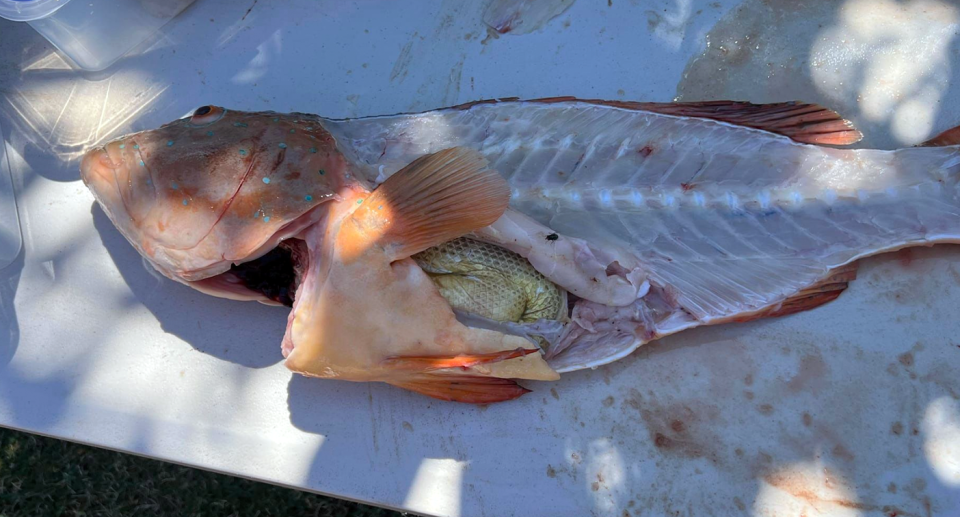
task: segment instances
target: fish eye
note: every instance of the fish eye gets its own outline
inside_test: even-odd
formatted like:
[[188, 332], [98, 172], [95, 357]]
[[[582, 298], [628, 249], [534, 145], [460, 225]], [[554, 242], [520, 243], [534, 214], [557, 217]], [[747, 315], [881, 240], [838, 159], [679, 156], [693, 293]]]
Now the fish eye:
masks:
[[195, 127], [205, 126], [213, 123], [220, 119], [226, 111], [222, 108], [211, 105], [207, 105], [196, 109], [190, 118], [190, 124]]

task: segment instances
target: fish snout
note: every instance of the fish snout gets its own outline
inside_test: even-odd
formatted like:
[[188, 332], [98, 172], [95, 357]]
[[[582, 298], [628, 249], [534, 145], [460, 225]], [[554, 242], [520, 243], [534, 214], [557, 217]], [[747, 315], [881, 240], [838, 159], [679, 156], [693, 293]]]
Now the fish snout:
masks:
[[[111, 185], [115, 182], [116, 174], [116, 170], [122, 163], [119, 151], [118, 144], [111, 143], [104, 146], [97, 147], [90, 150], [85, 153], [82, 158], [80, 168], [81, 178], [85, 184], [96, 190], [106, 185]], [[111, 145], [114, 149], [111, 157]]]
[[144, 166], [133, 166], [133, 161], [139, 158], [135, 149], [131, 150], [131, 145], [126, 145], [121, 141], [116, 141], [88, 150], [82, 157], [80, 167], [81, 179], [94, 195], [106, 213], [119, 217], [123, 215], [135, 221], [141, 221], [153, 206], [153, 194], [152, 181]]

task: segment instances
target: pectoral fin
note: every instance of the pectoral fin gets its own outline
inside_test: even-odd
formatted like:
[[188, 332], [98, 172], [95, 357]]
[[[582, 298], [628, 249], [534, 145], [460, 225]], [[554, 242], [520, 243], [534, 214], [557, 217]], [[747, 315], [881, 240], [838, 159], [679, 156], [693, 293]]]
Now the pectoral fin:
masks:
[[360, 201], [361, 205], [344, 224], [338, 238], [341, 256], [347, 262], [375, 244], [385, 251], [390, 261], [399, 260], [488, 225], [497, 220], [507, 208], [510, 194], [507, 182], [496, 172], [487, 168], [487, 162], [478, 151], [460, 147], [447, 149], [419, 158], [389, 178], [368, 197]]

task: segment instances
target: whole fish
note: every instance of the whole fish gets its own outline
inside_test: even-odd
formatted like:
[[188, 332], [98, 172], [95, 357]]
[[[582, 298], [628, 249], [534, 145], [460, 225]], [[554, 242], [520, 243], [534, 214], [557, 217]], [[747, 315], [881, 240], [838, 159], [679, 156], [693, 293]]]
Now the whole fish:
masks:
[[892, 151], [836, 148], [858, 141], [862, 135], [836, 113], [817, 105], [794, 102], [759, 105], [741, 102], [649, 103], [552, 98], [483, 101], [421, 113], [339, 120], [299, 113], [243, 112], [208, 106], [160, 128], [129, 135], [87, 152], [80, 167], [83, 180], [119, 230], [163, 275], [215, 296], [293, 306], [281, 347], [289, 369], [306, 375], [356, 381], [383, 381], [441, 399], [483, 403], [512, 399], [526, 392], [514, 379], [553, 380], [561, 373], [613, 362], [651, 340], [696, 326], [779, 316], [816, 307], [836, 298], [855, 276], [858, 258], [905, 247], [957, 241], [960, 236], [958, 129], [950, 130], [922, 146]]

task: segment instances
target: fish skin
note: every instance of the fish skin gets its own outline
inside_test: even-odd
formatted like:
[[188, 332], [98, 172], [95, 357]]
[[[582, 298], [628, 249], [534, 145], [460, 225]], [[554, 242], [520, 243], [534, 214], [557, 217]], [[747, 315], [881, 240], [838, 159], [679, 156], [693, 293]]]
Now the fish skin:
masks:
[[174, 121], [156, 129], [127, 135], [87, 152], [81, 161], [81, 177], [113, 223], [134, 247], [167, 277], [185, 283], [199, 281], [227, 271], [233, 262], [251, 260], [273, 249], [281, 236], [292, 236], [324, 215], [314, 209], [336, 198], [336, 192], [352, 180], [346, 177], [348, 165], [337, 151], [333, 140], [313, 116], [297, 114], [253, 113], [226, 110], [217, 116], [190, 117]]
[[[850, 143], [860, 136], [845, 122], [824, 111], [800, 109], [805, 125], [792, 124], [763, 111], [739, 113], [735, 103], [722, 104], [723, 117], [693, 107], [698, 116], [678, 115], [675, 104], [623, 103], [554, 99], [543, 101], [482, 102], [419, 113], [340, 120], [312, 116], [229, 112], [224, 116], [279, 117], [284, 125], [309, 121], [324, 136], [323, 163], [334, 172], [322, 201], [342, 200], [345, 185], [370, 190], [419, 157], [458, 145], [479, 151], [508, 182], [511, 189], [510, 209], [491, 226], [474, 231], [473, 237], [503, 246], [529, 258], [537, 271], [578, 297], [564, 347], [547, 353], [548, 363], [558, 373], [596, 366], [624, 357], [645, 342], [692, 327], [736, 320], [767, 313], [861, 257], [906, 247], [960, 241], [960, 203], [956, 194], [960, 157], [956, 145], [893, 150], [841, 149], [798, 142]], [[193, 248], [162, 247], [137, 226], [144, 219], [139, 200], [126, 220], [124, 200], [108, 191], [118, 183], [103, 171], [116, 169], [93, 160], [104, 153], [94, 149], [84, 160], [84, 178], [121, 232], [165, 274], [186, 283], [209, 278], [229, 268], [230, 259], [217, 261]], [[243, 262], [275, 245], [268, 231], [251, 231], [249, 221], [233, 231], [254, 254], [232, 257]], [[282, 227], [301, 220], [311, 209], [318, 213], [297, 229], [296, 236], [316, 231], [330, 210], [316, 202], [305, 211], [285, 211]], [[179, 122], [137, 135], [161, 143], [172, 126], [189, 137]], [[253, 133], [248, 128], [234, 136], [234, 144]], [[504, 368], [498, 363], [482, 367], [489, 373]], [[776, 110], [797, 113], [796, 107], [780, 105]], [[276, 142], [276, 131], [260, 138]], [[231, 148], [228, 140], [215, 149]], [[792, 132], [793, 140], [776, 132]], [[559, 241], [544, 239], [555, 232]], [[107, 145], [108, 157], [118, 151]], [[589, 289], [595, 278], [601, 288]]]
[[430, 248], [413, 256], [414, 260], [431, 278], [454, 309], [500, 321], [531, 323], [541, 319], [556, 320], [565, 320], [567, 315], [566, 293], [544, 277], [527, 260], [502, 248], [467, 238], [460, 238]]
[[436, 245], [413, 256], [417, 264], [430, 278], [461, 321], [469, 326], [489, 328], [506, 333], [521, 333], [533, 339], [542, 350], [547, 350], [560, 334], [549, 332], [562, 327], [567, 321], [568, 306], [566, 292], [548, 280], [523, 257], [504, 248], [465, 237]]

